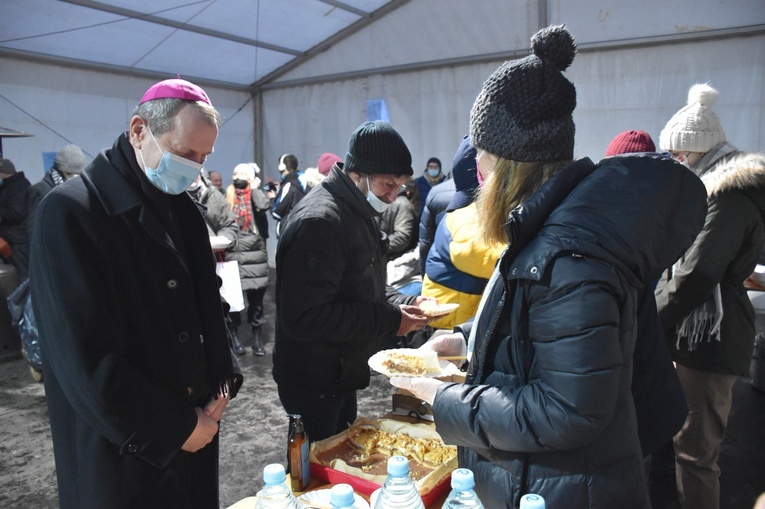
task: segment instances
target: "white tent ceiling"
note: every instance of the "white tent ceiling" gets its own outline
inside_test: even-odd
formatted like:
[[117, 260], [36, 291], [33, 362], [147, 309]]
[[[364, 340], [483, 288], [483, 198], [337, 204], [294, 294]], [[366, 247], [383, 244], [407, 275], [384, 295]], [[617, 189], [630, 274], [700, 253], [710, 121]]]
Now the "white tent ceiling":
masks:
[[0, 53], [77, 66], [128, 73], [134, 76], [166, 77], [169, 72], [200, 83], [243, 89], [269, 79], [309, 58], [329, 45], [364, 27], [373, 20], [405, 3], [399, 0], [177, 0], [112, 0], [105, 2], [90, 0], [3, 0], [0, 4]]

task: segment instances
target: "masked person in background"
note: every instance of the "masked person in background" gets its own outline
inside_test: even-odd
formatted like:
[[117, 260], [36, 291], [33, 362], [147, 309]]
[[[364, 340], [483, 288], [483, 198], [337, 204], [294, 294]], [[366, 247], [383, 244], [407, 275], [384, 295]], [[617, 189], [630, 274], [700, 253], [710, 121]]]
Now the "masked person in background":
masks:
[[422, 346], [448, 355], [466, 351], [470, 361], [466, 383], [447, 383], [427, 378], [391, 378], [392, 384], [409, 390], [432, 405], [436, 428], [446, 443], [458, 445], [459, 464], [474, 471], [477, 492], [486, 508], [517, 508], [522, 494], [539, 493], [550, 507], [618, 507], [626, 509], [650, 507], [631, 392], [632, 356], [637, 332], [636, 309], [641, 290], [648, 285], [690, 244], [703, 223], [706, 194], [694, 174], [673, 160], [648, 154], [606, 159], [597, 165], [587, 158], [573, 161], [575, 88], [561, 73], [572, 63], [577, 48], [565, 27], [552, 25], [531, 37], [532, 56], [502, 64], [486, 81], [470, 112], [470, 139], [477, 152], [480, 191], [477, 201], [482, 236], [488, 244], [503, 242], [507, 245], [488, 283], [472, 324], [461, 324], [458, 333], [438, 336]]
[[684, 509], [714, 509], [719, 507], [720, 489], [718, 458], [732, 402], [732, 387], [739, 376], [747, 376], [755, 339], [754, 310], [742, 282], [753, 272], [765, 241], [765, 155], [739, 153], [727, 140], [719, 119], [712, 109], [719, 93], [709, 85], [697, 84], [689, 90], [687, 104], [669, 120], [660, 135], [660, 147], [685, 164], [701, 178], [708, 192], [708, 211], [703, 229], [687, 252], [665, 273], [657, 285], [656, 296], [660, 320], [667, 333], [668, 344], [688, 405], [688, 416], [682, 429], [674, 438], [678, 495]]
[[428, 195], [433, 187], [443, 182], [446, 178], [442, 173], [441, 161], [435, 157], [431, 157], [426, 164], [426, 168], [422, 175], [415, 180], [420, 200], [420, 207], [418, 211], [418, 219], [422, 214]]
[[170, 79], [151, 86], [134, 110], [127, 130], [84, 169], [80, 178], [69, 180], [52, 190], [37, 208], [33, 231], [30, 281], [33, 307], [39, 328], [45, 372], [44, 380], [53, 442], [61, 509], [103, 508], [172, 507], [218, 508], [218, 423], [236, 388], [214, 260], [204, 219], [186, 191], [199, 174], [205, 159], [212, 153], [221, 119], [204, 90], [186, 80]]
[[[246, 319], [252, 328], [252, 350], [255, 355], [262, 356], [266, 354], [261, 334], [261, 327], [265, 322], [263, 301], [270, 279], [266, 241], [259, 226], [265, 221], [265, 216], [270, 207], [270, 201], [260, 187], [260, 180], [256, 175], [254, 163], [241, 163], [234, 168], [231, 185], [227, 188], [226, 199], [235, 217], [238, 228], [237, 239], [226, 255], [227, 260], [234, 260], [238, 262], [242, 287], [247, 299]], [[238, 328], [242, 322], [240, 312], [230, 312], [232, 323], [231, 327], [235, 345], [239, 343]], [[244, 353], [240, 348], [237, 353]]]

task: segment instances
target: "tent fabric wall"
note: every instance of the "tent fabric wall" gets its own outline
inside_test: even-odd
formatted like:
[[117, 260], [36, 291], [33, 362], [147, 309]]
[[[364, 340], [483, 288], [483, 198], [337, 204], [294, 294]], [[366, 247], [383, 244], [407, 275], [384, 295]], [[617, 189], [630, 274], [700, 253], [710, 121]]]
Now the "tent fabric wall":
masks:
[[[45, 170], [42, 157], [43, 152], [56, 152], [69, 143], [79, 145], [91, 159], [103, 148], [111, 147], [118, 135], [126, 130], [134, 107], [142, 95], [155, 82], [142, 78], [35, 63], [13, 58], [0, 57], [0, 126], [35, 135], [31, 137], [6, 139], [3, 143], [3, 155], [14, 162], [18, 170], [23, 170], [32, 184], [42, 178]], [[254, 161], [254, 144], [255, 134], [253, 104], [249, 93], [206, 87], [206, 91], [224, 119], [215, 148], [206, 165], [206, 169], [220, 171], [225, 182], [230, 182], [233, 169], [237, 163]]]
[[[600, 159], [613, 136], [627, 129], [646, 129], [658, 144], [659, 133], [671, 116], [686, 103], [688, 90], [694, 83], [707, 82], [719, 90], [720, 95], [714, 109], [720, 118], [729, 140], [743, 150], [765, 151], [765, 52], [752, 52], [753, 47], [765, 47], [765, 35], [639, 48], [583, 52], [577, 56], [566, 75], [577, 87], [578, 105], [574, 114], [577, 129], [575, 154]], [[321, 152], [332, 151], [343, 157], [351, 132], [366, 119], [366, 99], [386, 99], [391, 122], [400, 132], [412, 152], [415, 175], [422, 174], [428, 157], [437, 156], [448, 169], [460, 139], [468, 132], [470, 108], [484, 81], [502, 62], [498, 61], [405, 73], [373, 74], [369, 77], [295, 87], [273, 88], [263, 91], [263, 121], [267, 134], [263, 145], [266, 162], [276, 162], [283, 151], [295, 153], [302, 162], [300, 167], [314, 166]], [[275, 176], [275, 163], [266, 166]]]

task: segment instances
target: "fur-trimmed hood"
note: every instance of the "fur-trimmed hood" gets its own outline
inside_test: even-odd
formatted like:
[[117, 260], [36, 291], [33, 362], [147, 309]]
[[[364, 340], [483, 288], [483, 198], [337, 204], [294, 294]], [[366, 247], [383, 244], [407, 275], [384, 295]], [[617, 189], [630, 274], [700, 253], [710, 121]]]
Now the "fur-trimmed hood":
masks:
[[701, 177], [707, 190], [708, 197], [711, 198], [720, 193], [731, 190], [744, 190], [754, 188], [761, 188], [765, 191], [765, 154], [757, 153], [742, 153], [735, 156], [709, 173]]
[[706, 188], [709, 201], [722, 193], [730, 191], [742, 191], [755, 205], [765, 220], [765, 154], [759, 153], [742, 153], [735, 156], [712, 171], [701, 177]]

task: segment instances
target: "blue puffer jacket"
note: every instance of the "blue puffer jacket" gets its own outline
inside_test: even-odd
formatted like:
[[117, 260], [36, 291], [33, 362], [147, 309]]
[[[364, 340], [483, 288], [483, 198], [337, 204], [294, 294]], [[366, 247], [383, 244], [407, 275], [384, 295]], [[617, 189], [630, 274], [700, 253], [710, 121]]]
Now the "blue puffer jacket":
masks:
[[703, 225], [706, 193], [699, 179], [683, 166], [655, 154], [604, 159], [597, 167], [588, 158], [572, 164], [560, 171], [512, 213], [506, 228], [509, 243], [485, 292], [470, 335], [473, 355], [466, 384], [444, 384], [439, 388], [433, 407], [437, 430], [447, 443], [458, 444], [460, 465], [474, 470], [477, 491], [486, 508], [516, 507], [523, 493], [541, 493], [549, 507], [586, 508], [649, 508], [632, 397], [630, 391], [639, 289], [650, 282], [681, 255]]

